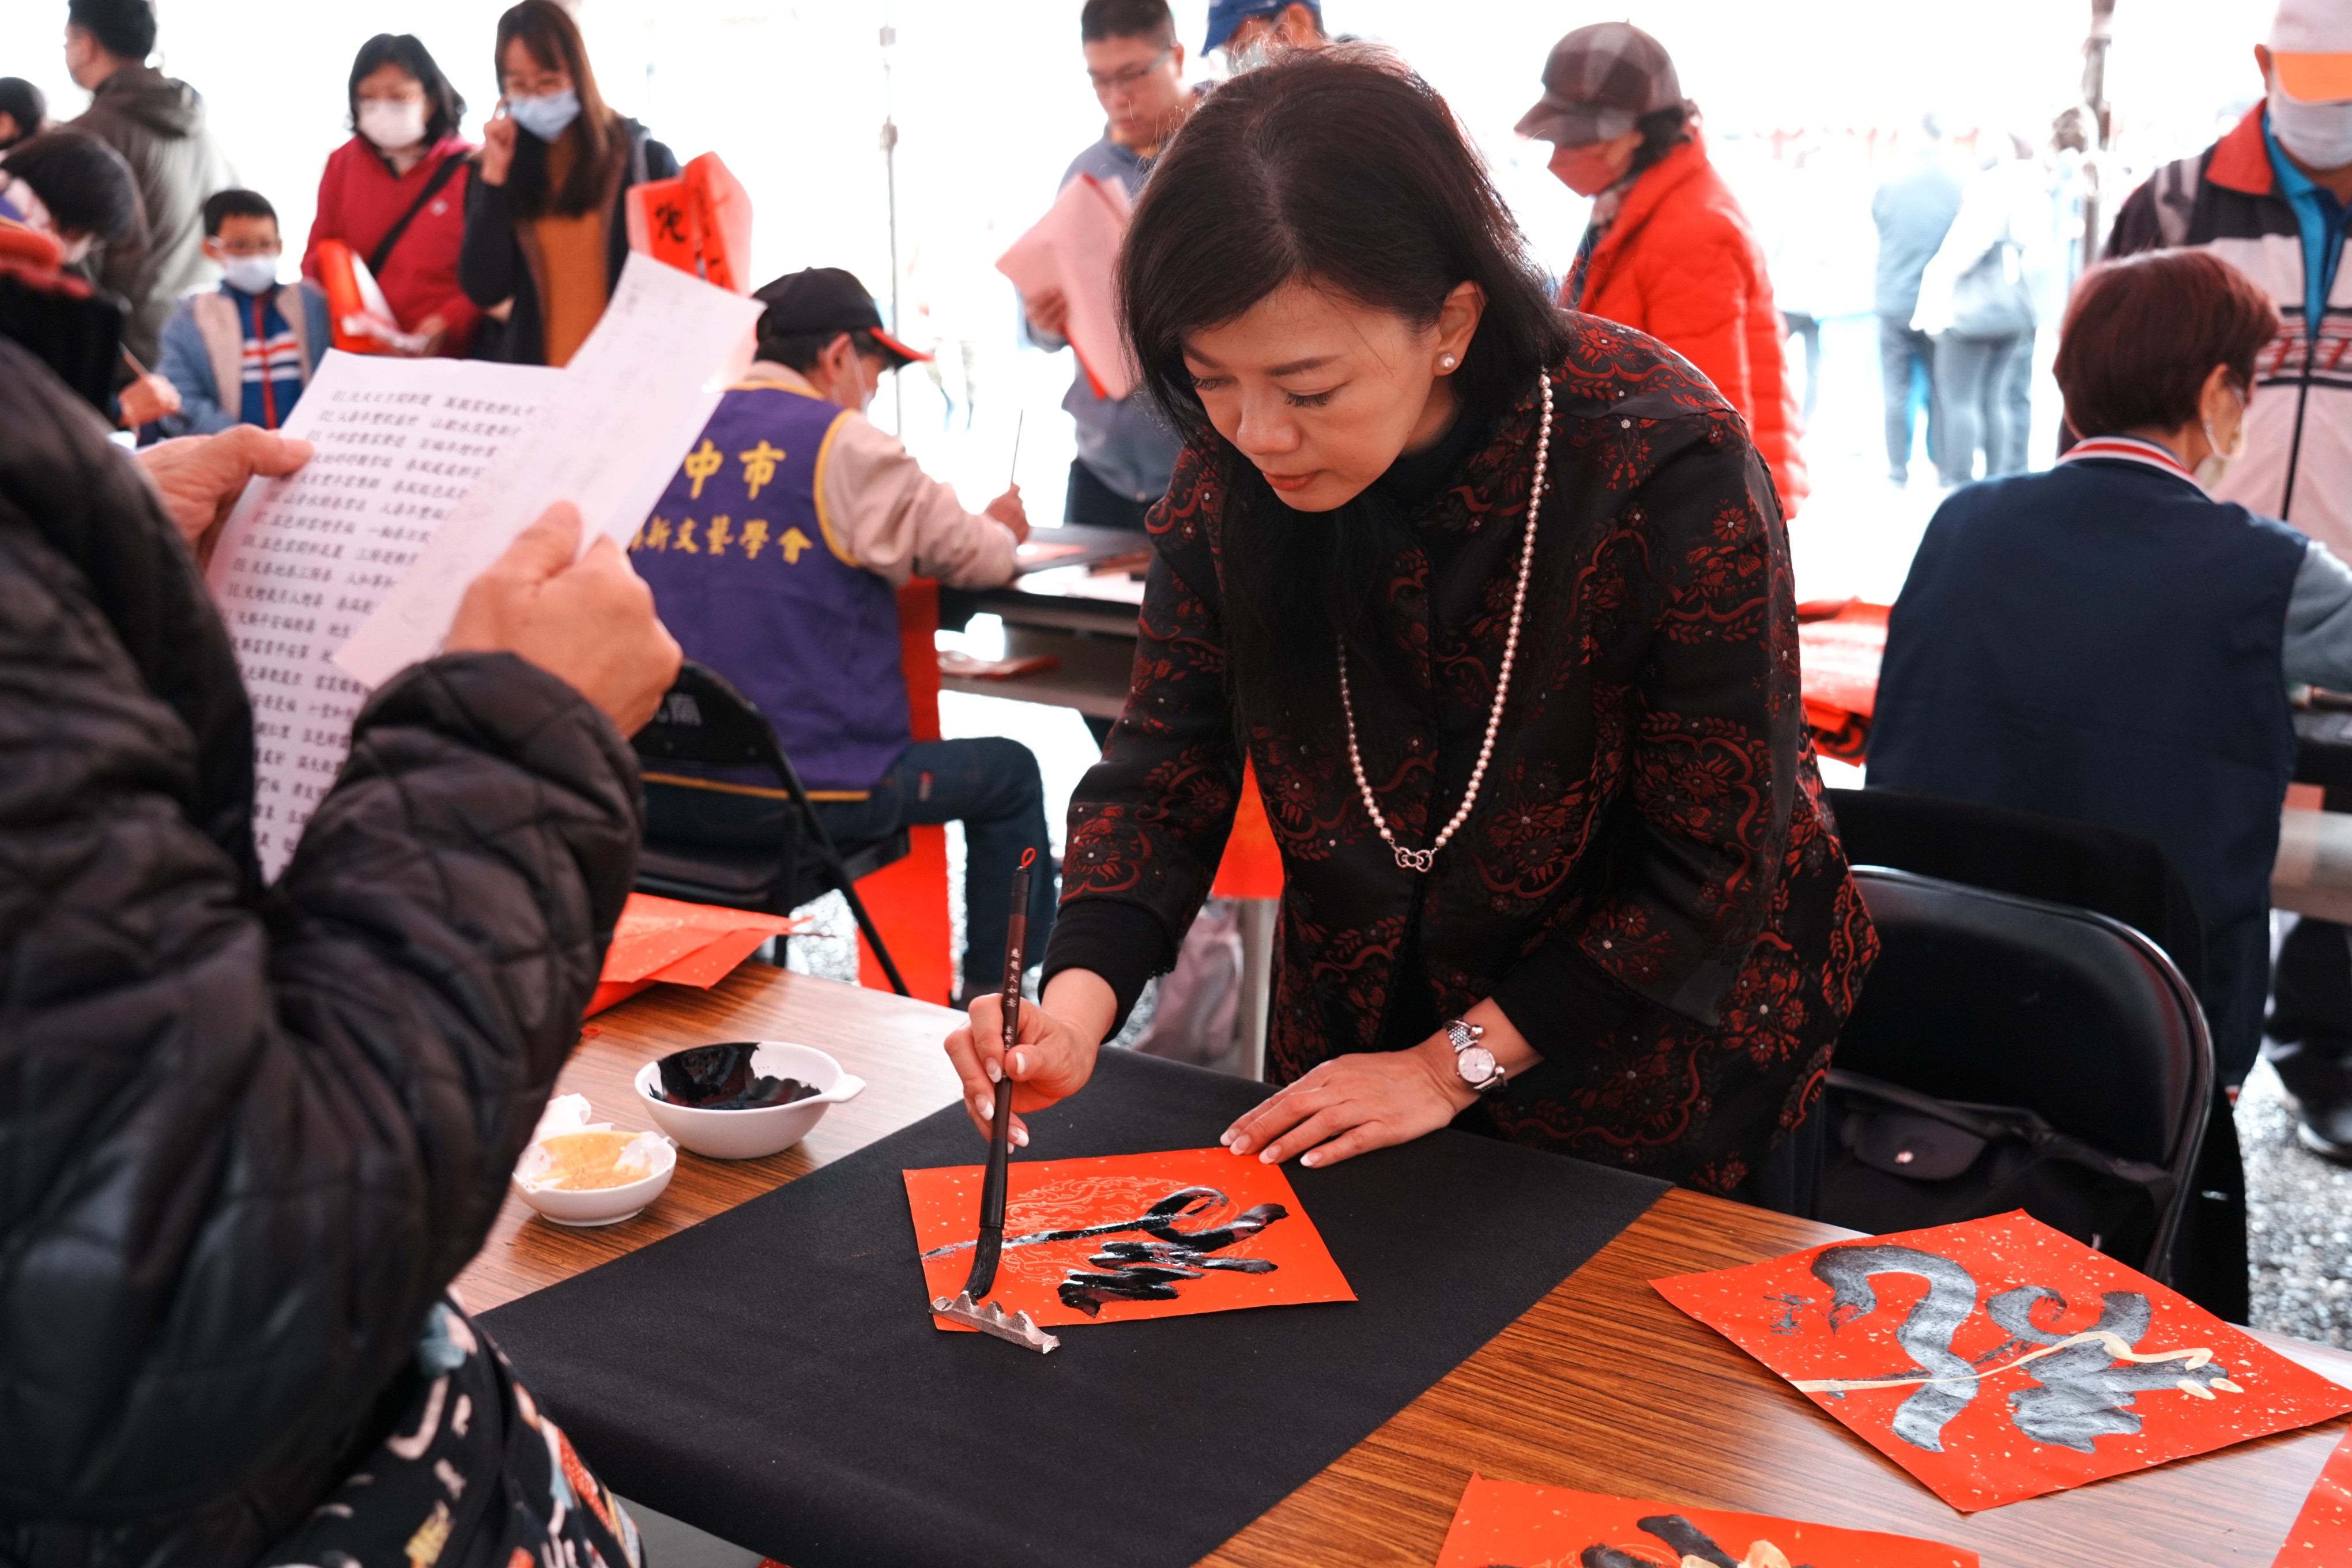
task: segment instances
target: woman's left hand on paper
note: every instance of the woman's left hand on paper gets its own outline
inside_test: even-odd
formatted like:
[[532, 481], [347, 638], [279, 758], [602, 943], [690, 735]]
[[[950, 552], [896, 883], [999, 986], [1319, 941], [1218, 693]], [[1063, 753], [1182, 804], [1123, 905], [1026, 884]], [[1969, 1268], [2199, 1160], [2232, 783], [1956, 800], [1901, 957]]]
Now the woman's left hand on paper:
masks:
[[196, 557], [200, 568], [207, 564], [220, 528], [252, 477], [280, 477], [297, 470], [311, 457], [311, 444], [249, 426], [238, 426], [215, 435], [181, 437], [142, 448], [136, 458], [155, 487], [168, 516]]
[[1265, 1163], [1278, 1163], [1296, 1156], [1307, 1166], [1328, 1165], [1371, 1150], [1408, 1142], [1446, 1126], [1477, 1098], [1455, 1069], [1454, 1052], [1444, 1036], [1407, 1050], [1348, 1054], [1324, 1062], [1237, 1120], [1220, 1140], [1237, 1155], [1255, 1155]]

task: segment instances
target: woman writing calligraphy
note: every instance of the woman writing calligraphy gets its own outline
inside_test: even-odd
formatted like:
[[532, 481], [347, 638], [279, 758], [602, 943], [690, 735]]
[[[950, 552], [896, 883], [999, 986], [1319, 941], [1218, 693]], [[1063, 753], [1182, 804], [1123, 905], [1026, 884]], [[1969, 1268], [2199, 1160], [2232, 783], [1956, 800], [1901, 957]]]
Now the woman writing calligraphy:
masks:
[[1801, 719], [1790, 562], [1773, 489], [1739, 418], [1690, 367], [1637, 331], [1552, 309], [1515, 226], [1440, 99], [1385, 57], [1342, 49], [1276, 63], [1221, 87], [1174, 141], [1139, 201], [1120, 264], [1126, 325], [1150, 392], [1189, 439], [1168, 497], [1149, 520], [1154, 549], [1126, 714], [1073, 801], [1061, 917], [1008, 1064], [992, 997], [946, 1043], [982, 1126], [1004, 1071], [1022, 1111], [1076, 1092], [1150, 973], [1167, 968], [1218, 867], [1247, 757], [1255, 763], [1286, 868], [1268, 1075], [1286, 1087], [1224, 1134], [1235, 1154], [1324, 1164], [1454, 1123], [1783, 1209], [1808, 1205], [1817, 1084], [1876, 943], [1833, 836]]

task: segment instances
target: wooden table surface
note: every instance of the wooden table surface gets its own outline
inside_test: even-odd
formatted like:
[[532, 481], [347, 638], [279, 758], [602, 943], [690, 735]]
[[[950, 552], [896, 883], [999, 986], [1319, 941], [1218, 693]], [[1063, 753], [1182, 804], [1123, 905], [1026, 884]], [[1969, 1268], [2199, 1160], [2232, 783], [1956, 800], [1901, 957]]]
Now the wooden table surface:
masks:
[[[1960, 1515], [1716, 1333], [1674, 1309], [1646, 1283], [1667, 1275], [1748, 1263], [1852, 1233], [1674, 1191], [1512, 1326], [1305, 1487], [1268, 1511], [1205, 1561], [1224, 1568], [1320, 1568], [1330, 1563], [1432, 1565], [1468, 1474], [1916, 1534], [1979, 1551], [1987, 1568], [2130, 1568], [2170, 1564], [2269, 1566], [2345, 1420], [1973, 1515]], [[730, 1163], [683, 1154], [668, 1192], [642, 1216], [617, 1226], [573, 1232], [537, 1221], [511, 1193], [488, 1245], [458, 1281], [469, 1305], [483, 1310], [643, 1246], [861, 1147], [951, 1101], [957, 1089], [938, 1043], [956, 1016], [927, 1005], [751, 964], [709, 993], [662, 985], [597, 1017], [561, 1081], [618, 1126], [647, 1127], [629, 1082], [637, 1065], [673, 1048], [725, 1038], [790, 1038], [830, 1051], [870, 1084], [859, 1100], [835, 1108], [805, 1142], [768, 1160]], [[2352, 1354], [2264, 1334], [2268, 1343], [2350, 1384]]]

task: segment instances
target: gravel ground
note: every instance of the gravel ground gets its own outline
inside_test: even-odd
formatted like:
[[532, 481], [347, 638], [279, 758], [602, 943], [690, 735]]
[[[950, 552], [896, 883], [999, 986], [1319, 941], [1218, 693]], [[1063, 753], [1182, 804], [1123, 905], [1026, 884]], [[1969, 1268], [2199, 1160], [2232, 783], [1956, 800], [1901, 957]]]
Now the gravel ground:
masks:
[[2352, 1168], [2341, 1167], [2305, 1150], [2294, 1137], [2294, 1114], [2278, 1079], [2266, 1065], [2258, 1065], [2240, 1098], [2235, 1115], [2244, 1153], [2248, 1191], [2252, 1326], [2352, 1349]]

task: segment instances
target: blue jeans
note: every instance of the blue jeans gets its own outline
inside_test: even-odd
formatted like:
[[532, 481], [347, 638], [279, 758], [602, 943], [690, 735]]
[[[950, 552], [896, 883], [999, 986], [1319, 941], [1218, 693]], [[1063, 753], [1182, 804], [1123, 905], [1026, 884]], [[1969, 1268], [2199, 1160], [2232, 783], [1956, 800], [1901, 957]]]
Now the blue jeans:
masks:
[[[1051, 861], [1041, 776], [1034, 754], [1022, 743], [1000, 737], [913, 742], [863, 801], [816, 801], [815, 811], [837, 846], [871, 842], [906, 826], [962, 821], [966, 832], [966, 945], [961, 963], [965, 988], [992, 988], [1001, 981], [1012, 876], [1024, 850], [1034, 848], [1038, 858], [1032, 880], [1025, 961], [1032, 967], [1042, 959], [1056, 908], [1057, 889]], [[773, 843], [779, 817], [793, 809], [789, 801], [655, 785], [646, 789], [651, 836], [714, 845], [748, 847]]]

